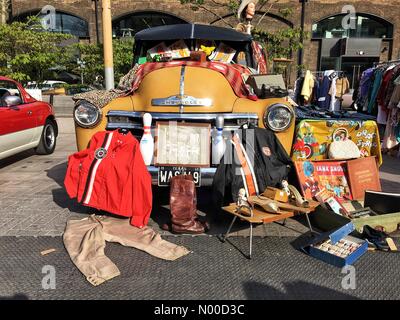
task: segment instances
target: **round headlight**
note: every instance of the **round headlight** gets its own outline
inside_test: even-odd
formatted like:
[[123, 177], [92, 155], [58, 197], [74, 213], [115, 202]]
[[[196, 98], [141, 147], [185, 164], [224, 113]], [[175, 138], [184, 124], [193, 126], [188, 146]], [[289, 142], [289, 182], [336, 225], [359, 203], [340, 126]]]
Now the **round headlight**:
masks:
[[264, 125], [274, 131], [279, 132], [287, 130], [290, 126], [294, 117], [292, 109], [287, 106], [283, 104], [276, 104], [268, 108], [265, 114], [264, 119]]
[[78, 125], [85, 128], [89, 128], [94, 126], [97, 125], [101, 118], [101, 113], [100, 109], [90, 103], [86, 101], [81, 101], [75, 109], [74, 112], [74, 118]]

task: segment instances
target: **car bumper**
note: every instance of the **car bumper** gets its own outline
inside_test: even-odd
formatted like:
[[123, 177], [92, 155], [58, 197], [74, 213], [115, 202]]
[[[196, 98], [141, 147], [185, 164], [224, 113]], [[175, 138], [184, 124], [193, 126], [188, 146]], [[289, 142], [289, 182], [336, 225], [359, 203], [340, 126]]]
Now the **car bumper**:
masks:
[[[211, 186], [213, 181], [214, 176], [216, 171], [216, 168], [202, 168], [200, 169], [201, 177], [201, 186]], [[158, 174], [159, 168], [154, 166], [148, 166], [147, 168], [152, 177], [152, 184], [154, 185], [158, 185]]]

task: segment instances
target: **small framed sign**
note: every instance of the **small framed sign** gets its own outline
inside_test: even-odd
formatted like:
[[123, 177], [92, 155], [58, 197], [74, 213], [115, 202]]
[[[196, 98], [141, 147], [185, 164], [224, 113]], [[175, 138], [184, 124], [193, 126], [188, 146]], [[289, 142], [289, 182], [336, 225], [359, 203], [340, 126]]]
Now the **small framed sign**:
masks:
[[192, 123], [179, 123], [175, 121], [170, 121], [168, 122], [156, 122], [155, 147], [155, 160], [154, 162], [156, 166], [199, 167], [210, 167], [210, 138], [211, 124]]

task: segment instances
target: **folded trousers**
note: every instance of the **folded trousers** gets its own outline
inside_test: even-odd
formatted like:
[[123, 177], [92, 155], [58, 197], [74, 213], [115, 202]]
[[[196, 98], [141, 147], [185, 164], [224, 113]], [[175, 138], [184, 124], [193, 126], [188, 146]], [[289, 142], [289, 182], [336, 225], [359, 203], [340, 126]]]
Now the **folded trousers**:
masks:
[[185, 248], [163, 240], [159, 234], [149, 227], [139, 228], [130, 225], [129, 219], [124, 219], [105, 216], [101, 216], [91, 215], [90, 217], [79, 220], [68, 220], [66, 228], [63, 237], [64, 244], [69, 255], [73, 262], [91, 284], [96, 286], [121, 274], [118, 268], [104, 253], [105, 245], [106, 241], [119, 243], [124, 246], [133, 247], [146, 252], [158, 258], [166, 260], [175, 260], [191, 252]]

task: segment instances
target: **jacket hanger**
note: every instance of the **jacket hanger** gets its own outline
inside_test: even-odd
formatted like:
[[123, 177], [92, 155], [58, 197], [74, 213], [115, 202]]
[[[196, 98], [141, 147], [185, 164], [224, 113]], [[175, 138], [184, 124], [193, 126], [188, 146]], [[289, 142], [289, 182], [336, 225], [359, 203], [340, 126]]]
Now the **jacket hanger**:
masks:
[[128, 133], [129, 133], [129, 129], [124, 128], [120, 128], [119, 127], [118, 132], [121, 133], [125, 135]]

